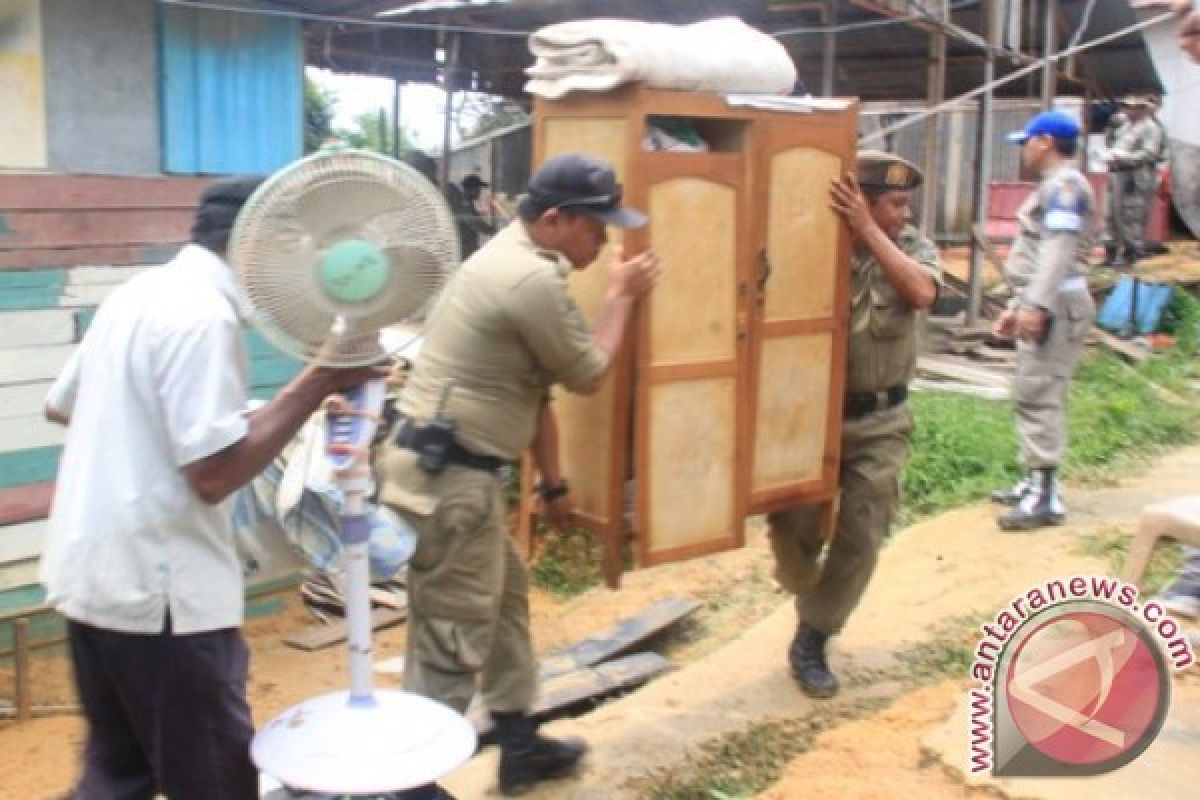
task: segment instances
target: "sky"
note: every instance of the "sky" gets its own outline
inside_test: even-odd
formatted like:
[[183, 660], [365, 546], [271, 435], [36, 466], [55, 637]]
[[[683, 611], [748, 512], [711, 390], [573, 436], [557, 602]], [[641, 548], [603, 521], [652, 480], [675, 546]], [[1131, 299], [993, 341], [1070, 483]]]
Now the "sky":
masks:
[[[352, 128], [354, 116], [383, 108], [390, 114], [393, 102], [393, 82], [389, 79], [376, 77], [338, 74], [320, 68], [306, 67], [307, 74], [321, 86], [336, 91], [337, 101], [335, 106], [334, 127]], [[423, 84], [408, 84], [402, 86], [400, 115], [401, 127], [409, 131], [419, 148], [429, 151], [441, 151], [445, 95], [439, 87]]]

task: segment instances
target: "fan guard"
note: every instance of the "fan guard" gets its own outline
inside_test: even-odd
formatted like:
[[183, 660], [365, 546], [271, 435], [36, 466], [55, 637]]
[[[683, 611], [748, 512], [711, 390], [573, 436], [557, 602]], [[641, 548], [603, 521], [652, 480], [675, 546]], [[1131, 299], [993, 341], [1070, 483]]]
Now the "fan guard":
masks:
[[354, 366], [375, 361], [380, 353], [377, 331], [389, 325], [421, 322], [430, 302], [458, 262], [458, 242], [453, 219], [439, 191], [414, 169], [391, 159], [360, 150], [323, 151], [295, 163], [264, 182], [240, 212], [230, 239], [229, 256], [257, 326], [274, 345], [302, 360], [329, 366]]

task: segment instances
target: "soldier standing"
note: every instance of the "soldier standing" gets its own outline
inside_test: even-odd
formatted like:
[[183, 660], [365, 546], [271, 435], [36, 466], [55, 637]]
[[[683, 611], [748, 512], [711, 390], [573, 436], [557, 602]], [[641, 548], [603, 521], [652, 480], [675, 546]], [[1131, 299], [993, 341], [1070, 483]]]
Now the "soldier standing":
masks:
[[1148, 214], [1157, 182], [1157, 165], [1163, 150], [1163, 130], [1153, 117], [1151, 103], [1144, 96], [1128, 96], [1122, 100], [1125, 121], [1116, 131], [1112, 147], [1108, 150], [1106, 159], [1109, 171], [1108, 236], [1105, 265], [1120, 268], [1130, 266], [1139, 258], [1145, 257], [1144, 240]]
[[[500, 749], [499, 786], [505, 795], [574, 770], [586, 751], [583, 741], [545, 738], [530, 715], [538, 674], [530, 636], [527, 570], [506, 532], [503, 491], [505, 470], [529, 447], [543, 479], [539, 490], [549, 521], [561, 527], [571, 516], [571, 497], [558, 463], [557, 428], [548, 392], [555, 383], [580, 394], [598, 391], [622, 342], [634, 303], [653, 287], [659, 274], [658, 258], [648, 252], [625, 261], [618, 250], [609, 266], [609, 288], [592, 332], [567, 291], [570, 271], [591, 266], [607, 242], [606, 225], [635, 229], [647, 221], [643, 214], [621, 206], [621, 189], [609, 164], [584, 155], [566, 155], [548, 160], [534, 176], [518, 207], [519, 217], [468, 259], [445, 287], [428, 320], [425, 341], [398, 401], [400, 417], [390, 446], [385, 446], [379, 461], [382, 501], [401, 514], [418, 533], [418, 546], [409, 564], [410, 613], [404, 686], [465, 712], [480, 678], [483, 700], [492, 717]], [[423, 800], [450, 797], [441, 788], [429, 785], [400, 796]]]
[[840, 631], [866, 589], [899, 501], [899, 473], [907, 459], [913, 419], [906, 405], [907, 385], [915, 373], [919, 312], [932, 306], [937, 296], [941, 273], [937, 248], [910, 223], [910, 202], [923, 177], [914, 165], [887, 152], [859, 152], [857, 177], [850, 173], [832, 185], [832, 207], [843, 217], [854, 237], [849, 338], [840, 471], [840, 497], [835, 532], [823, 564], [816, 563], [823, 546], [816, 507], [799, 507], [768, 515], [769, 531], [779, 584], [796, 596], [798, 627], [788, 653], [791, 670], [802, 690], [813, 697], [831, 697], [839, 685], [826, 660], [827, 640]]
[[1022, 144], [1022, 162], [1041, 176], [1041, 182], [1018, 210], [1019, 233], [1005, 265], [1005, 278], [1014, 293], [1008, 309], [995, 321], [994, 334], [1017, 340], [1015, 392], [1017, 431], [1025, 477], [1012, 487], [994, 492], [992, 500], [1013, 507], [998, 518], [1003, 530], [1029, 530], [1062, 523], [1066, 512], [1058, 492], [1057, 473], [1066, 447], [1066, 405], [1068, 385], [1081, 356], [1084, 340], [1096, 313], [1087, 283], [1088, 259], [1095, 235], [1095, 200], [1086, 178], [1073, 163], [1081, 128], [1074, 119], [1060, 111], [1048, 111], [1034, 117], [1023, 130], [1009, 135], [1010, 141]]

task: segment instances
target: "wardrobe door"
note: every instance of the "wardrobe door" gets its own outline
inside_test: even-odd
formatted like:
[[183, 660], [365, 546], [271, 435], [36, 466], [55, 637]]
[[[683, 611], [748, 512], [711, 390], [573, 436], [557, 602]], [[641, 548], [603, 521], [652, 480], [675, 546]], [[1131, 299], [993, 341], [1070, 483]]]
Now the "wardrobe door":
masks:
[[750, 513], [768, 511], [803, 500], [828, 501], [836, 494], [848, 311], [849, 232], [830, 207], [830, 183], [854, 164], [856, 113], [823, 114], [816, 111], [796, 121], [772, 119], [759, 134], [755, 176], [758, 219], [750, 391], [752, 406], [748, 436], [751, 442], [747, 481], [747, 505]]
[[663, 261], [663, 278], [642, 307], [637, 353], [635, 435], [636, 525], [642, 565], [650, 565], [740, 546], [743, 540], [743, 512], [738, 492], [742, 442], [737, 435], [744, 388], [746, 312], [739, 308], [739, 286], [745, 282], [744, 190], [745, 160], [741, 153], [643, 153], [639, 168], [638, 196], [631, 199], [649, 211], [648, 243]]

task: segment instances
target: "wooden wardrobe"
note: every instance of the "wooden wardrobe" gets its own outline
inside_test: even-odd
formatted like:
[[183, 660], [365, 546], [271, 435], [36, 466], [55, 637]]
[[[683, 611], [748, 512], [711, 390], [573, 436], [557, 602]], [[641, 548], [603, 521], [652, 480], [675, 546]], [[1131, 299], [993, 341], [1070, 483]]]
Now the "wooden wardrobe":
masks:
[[[568, 477], [581, 523], [605, 541], [605, 577], [615, 587], [625, 563], [625, 542], [632, 535], [637, 564], [647, 566], [742, 546], [746, 517], [800, 502], [822, 504], [828, 529], [837, 490], [849, 282], [849, 232], [829, 206], [831, 180], [854, 165], [858, 103], [848, 99], [843, 110], [800, 113], [732, 107], [717, 95], [661, 91], [632, 86], [608, 93], [574, 93], [557, 101], [534, 101], [534, 165], [563, 152], [584, 152], [611, 160], [624, 187], [624, 204], [648, 212], [651, 222], [642, 230], [609, 233], [630, 255], [651, 246], [662, 258], [664, 278], [635, 314], [634, 329], [601, 391], [587, 397], [555, 392], [563, 473]], [[648, 151], [642, 147], [648, 124], [663, 119], [686, 120], [710, 146], [709, 152]], [[592, 266], [571, 276], [572, 293], [585, 316], [593, 320], [607, 286], [607, 252]], [[529, 503], [523, 507], [519, 536], [530, 543]], [[524, 497], [531, 497], [534, 476], [528, 464], [523, 472]]]

